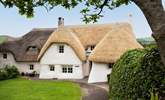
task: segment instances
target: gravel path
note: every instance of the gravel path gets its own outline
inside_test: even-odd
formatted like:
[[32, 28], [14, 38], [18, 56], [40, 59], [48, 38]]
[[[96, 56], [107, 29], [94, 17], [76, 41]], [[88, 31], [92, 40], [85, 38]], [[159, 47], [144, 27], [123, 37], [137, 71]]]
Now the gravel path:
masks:
[[81, 100], [108, 100], [108, 91], [107, 91], [103, 88], [99, 87], [95, 85], [84, 83], [77, 83], [80, 85], [83, 95], [83, 99]]

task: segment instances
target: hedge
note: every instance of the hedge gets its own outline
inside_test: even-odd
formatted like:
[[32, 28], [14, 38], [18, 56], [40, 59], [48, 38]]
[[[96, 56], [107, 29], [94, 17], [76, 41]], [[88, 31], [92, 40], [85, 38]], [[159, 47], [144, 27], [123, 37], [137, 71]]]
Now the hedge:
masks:
[[11, 78], [15, 78], [19, 76], [19, 72], [17, 68], [15, 67], [17, 66], [12, 65], [14, 66], [10, 66], [8, 65], [4, 68], [0, 69], [0, 80], [11, 79]]
[[[138, 100], [136, 99], [143, 100], [149, 100], [151, 96], [151, 90], [156, 89], [156, 90], [160, 90], [165, 81], [165, 77], [164, 79], [165, 73], [165, 67], [164, 67], [160, 57], [158, 49], [156, 47], [152, 47], [142, 50], [137, 50], [139, 49], [129, 51], [124, 54], [116, 63], [113, 67], [112, 72], [110, 76], [110, 99], [115, 100]], [[160, 92], [163, 90], [159, 91]]]

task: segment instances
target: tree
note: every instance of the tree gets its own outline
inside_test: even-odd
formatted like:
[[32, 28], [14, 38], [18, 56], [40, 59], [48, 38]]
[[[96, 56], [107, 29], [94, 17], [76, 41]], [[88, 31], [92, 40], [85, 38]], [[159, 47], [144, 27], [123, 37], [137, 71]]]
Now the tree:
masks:
[[80, 11], [83, 15], [83, 21], [87, 23], [92, 22], [97, 22], [97, 20], [101, 17], [103, 17], [102, 12], [104, 9], [105, 8], [113, 9], [120, 6], [121, 5], [126, 4], [126, 5], [133, 2], [141, 9], [145, 16], [153, 32], [153, 34], [152, 34], [156, 41], [160, 51], [162, 60], [165, 66], [165, 44], [164, 46], [165, 40], [165, 12], [162, 5], [162, 1], [160, 0], [0, 0], [1, 4], [5, 6], [10, 8], [14, 6], [18, 8], [20, 14], [25, 15], [28, 17], [33, 17], [34, 12], [34, 8], [37, 7], [41, 6], [46, 8], [48, 11], [52, 9], [57, 6], [62, 6], [67, 9], [69, 9], [73, 8], [79, 4], [81, 3], [84, 4], [84, 8]]

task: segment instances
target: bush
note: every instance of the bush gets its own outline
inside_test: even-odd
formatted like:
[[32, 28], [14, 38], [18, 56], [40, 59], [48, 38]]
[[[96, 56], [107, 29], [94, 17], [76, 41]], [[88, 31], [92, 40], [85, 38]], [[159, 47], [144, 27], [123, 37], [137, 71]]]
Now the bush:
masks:
[[15, 78], [19, 76], [19, 71], [18, 70], [14, 65], [12, 66], [7, 65], [5, 68], [1, 69], [0, 70], [0, 80], [11, 79], [11, 78]]
[[116, 63], [113, 67], [112, 72], [110, 78], [110, 98], [113, 100], [135, 100], [139, 99], [142, 100], [146, 100], [150, 99], [151, 95], [150, 91], [154, 88], [155, 89], [159, 90], [163, 83], [165, 74], [165, 67], [164, 67], [162, 62], [157, 48], [155, 47], [151, 47], [143, 50], [133, 50], [129, 51], [122, 56]]

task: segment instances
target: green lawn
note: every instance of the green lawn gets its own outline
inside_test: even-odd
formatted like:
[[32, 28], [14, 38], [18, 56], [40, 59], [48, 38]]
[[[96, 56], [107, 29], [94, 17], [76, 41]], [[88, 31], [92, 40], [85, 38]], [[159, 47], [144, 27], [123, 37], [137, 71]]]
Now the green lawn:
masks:
[[0, 100], [80, 100], [81, 98], [81, 93], [79, 85], [76, 84], [71, 82], [63, 81], [58, 81], [34, 80], [29, 80], [18, 78], [19, 79], [14, 79], [2, 81], [0, 81]]

